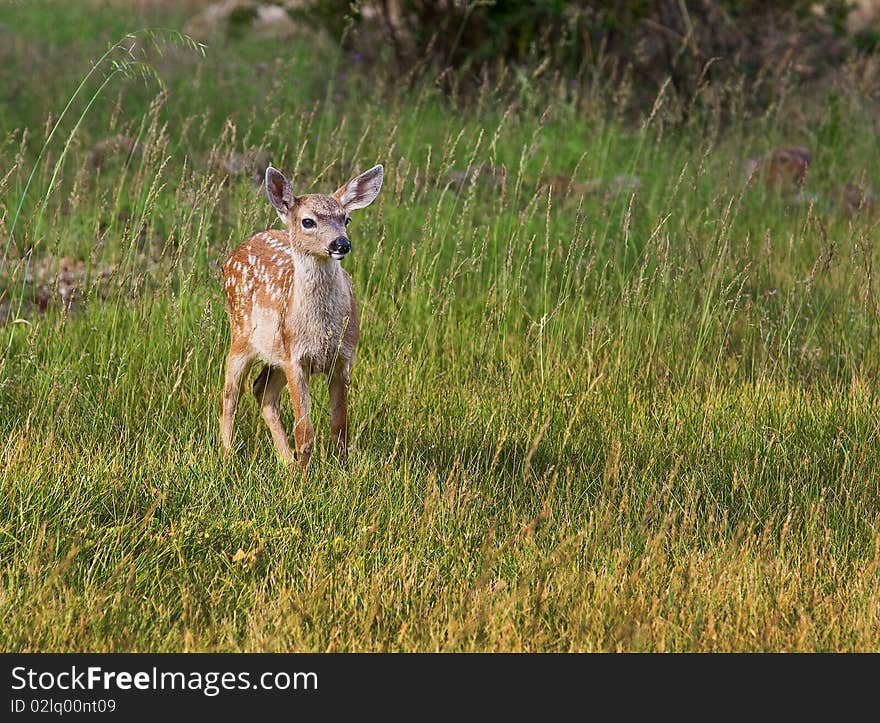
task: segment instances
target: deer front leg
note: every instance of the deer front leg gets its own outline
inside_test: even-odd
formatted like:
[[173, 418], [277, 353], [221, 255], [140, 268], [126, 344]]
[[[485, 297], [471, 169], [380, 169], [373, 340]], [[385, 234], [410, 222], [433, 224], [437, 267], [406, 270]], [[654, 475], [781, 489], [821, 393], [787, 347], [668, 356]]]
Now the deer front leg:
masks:
[[262, 411], [263, 418], [270, 430], [277, 451], [280, 457], [286, 462], [292, 461], [294, 456], [291, 450], [288, 438], [281, 421], [280, 406], [280, 395], [286, 383], [286, 375], [281, 369], [267, 365], [256, 378], [253, 385], [253, 392]]
[[227, 357], [225, 380], [223, 392], [221, 419], [221, 441], [225, 451], [229, 453], [232, 443], [234, 419], [241, 387], [241, 382], [252, 361], [252, 357], [248, 352], [232, 348]]
[[330, 409], [331, 417], [331, 435], [337, 452], [343, 462], [347, 462], [348, 431], [347, 404], [348, 389], [350, 376], [348, 363], [339, 362], [334, 368], [330, 375], [329, 384]]
[[301, 466], [305, 469], [310, 459], [314, 440], [314, 429], [309, 414], [308, 381], [308, 375], [300, 364], [296, 362], [285, 365], [285, 372], [293, 406], [295, 422], [294, 431], [294, 439]]

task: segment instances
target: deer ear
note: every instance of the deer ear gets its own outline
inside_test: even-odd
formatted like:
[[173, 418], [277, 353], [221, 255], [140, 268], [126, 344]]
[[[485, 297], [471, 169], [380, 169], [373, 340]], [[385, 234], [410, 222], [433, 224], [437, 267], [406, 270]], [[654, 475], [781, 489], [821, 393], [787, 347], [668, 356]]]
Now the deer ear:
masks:
[[333, 194], [346, 212], [363, 208], [371, 204], [378, 194], [382, 185], [384, 170], [383, 165], [376, 165], [353, 179], [341, 187]]
[[291, 186], [288, 180], [283, 174], [270, 165], [266, 170], [265, 179], [265, 184], [266, 192], [270, 202], [275, 209], [282, 221], [287, 221], [287, 215], [293, 207], [295, 203], [295, 198], [292, 192]]

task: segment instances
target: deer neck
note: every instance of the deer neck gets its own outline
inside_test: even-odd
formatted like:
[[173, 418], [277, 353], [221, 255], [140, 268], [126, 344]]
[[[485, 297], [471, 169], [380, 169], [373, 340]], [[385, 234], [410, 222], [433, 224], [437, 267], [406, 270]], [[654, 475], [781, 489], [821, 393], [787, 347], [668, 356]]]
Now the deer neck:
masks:
[[295, 294], [301, 298], [312, 298], [331, 294], [338, 288], [339, 270], [339, 262], [331, 258], [325, 259], [293, 250]]
[[344, 275], [337, 260], [317, 258], [311, 255], [294, 252], [294, 269], [293, 292], [287, 320], [288, 338], [292, 340], [290, 355], [302, 361], [307, 360], [312, 371], [327, 371], [335, 352], [342, 354], [349, 359], [352, 352], [340, 348], [346, 326], [345, 317], [350, 314], [350, 295], [344, 282]]

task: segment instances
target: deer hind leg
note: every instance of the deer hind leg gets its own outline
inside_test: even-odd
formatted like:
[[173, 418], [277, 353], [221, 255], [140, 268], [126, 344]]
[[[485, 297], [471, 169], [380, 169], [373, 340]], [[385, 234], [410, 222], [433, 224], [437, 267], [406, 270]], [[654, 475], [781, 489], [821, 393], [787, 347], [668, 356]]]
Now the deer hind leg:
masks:
[[309, 414], [308, 375], [301, 365], [296, 363], [290, 363], [285, 366], [285, 373], [294, 411], [295, 424], [294, 429], [294, 438], [301, 465], [304, 469], [308, 464], [311, 456], [314, 440], [314, 429]]
[[280, 410], [280, 395], [287, 381], [285, 374], [281, 369], [267, 364], [255, 379], [253, 385], [253, 392], [261, 409], [264, 420], [269, 428], [277, 451], [283, 460], [288, 462], [293, 460], [293, 455], [287, 435], [282, 424]]
[[343, 462], [347, 461], [348, 432], [347, 401], [349, 381], [349, 364], [340, 362], [334, 367], [329, 380], [330, 411], [331, 417], [330, 425], [332, 438], [337, 452]]
[[227, 357], [225, 380], [223, 392], [221, 420], [221, 440], [224, 450], [228, 452], [231, 448], [233, 435], [233, 424], [243, 377], [253, 362], [254, 357], [249, 351], [237, 350], [232, 348]]

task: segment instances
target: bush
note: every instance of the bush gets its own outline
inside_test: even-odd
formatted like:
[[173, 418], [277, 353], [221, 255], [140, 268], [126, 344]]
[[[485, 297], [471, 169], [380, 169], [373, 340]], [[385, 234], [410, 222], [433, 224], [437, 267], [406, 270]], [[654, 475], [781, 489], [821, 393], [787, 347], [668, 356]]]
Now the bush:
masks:
[[411, 68], [426, 60], [434, 67], [476, 70], [503, 63], [545, 68], [573, 78], [588, 75], [632, 83], [632, 101], [638, 108], [650, 107], [660, 88], [667, 84], [683, 108], [691, 106], [702, 92], [708, 101], [718, 103], [724, 93], [742, 93], [740, 82], [748, 83], [750, 102], [763, 106], [779, 95], [779, 83], [818, 78], [839, 65], [855, 51], [873, 46], [861, 37], [849, 39], [844, 26], [850, 6], [843, 0], [827, 0], [817, 3], [806, 0], [735, 1], [629, 0], [622, 2], [543, 0], [458, 1], [454, 0], [366, 0], [358, 4], [343, 0], [317, 0], [307, 12], [363, 55], [379, 55], [388, 47], [401, 67]]

